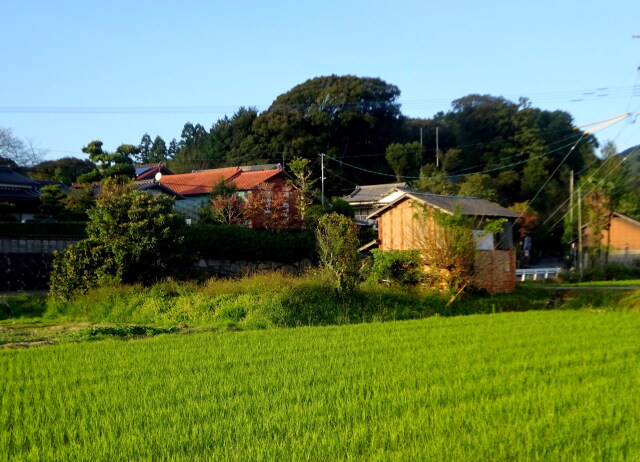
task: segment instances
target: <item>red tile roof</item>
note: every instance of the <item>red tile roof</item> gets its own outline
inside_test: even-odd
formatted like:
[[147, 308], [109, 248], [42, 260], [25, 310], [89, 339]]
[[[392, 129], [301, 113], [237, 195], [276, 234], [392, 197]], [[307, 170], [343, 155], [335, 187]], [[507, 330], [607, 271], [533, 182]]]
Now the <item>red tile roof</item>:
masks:
[[166, 175], [162, 176], [159, 183], [171, 189], [184, 196], [207, 194], [212, 190], [213, 186], [222, 180], [227, 181], [235, 178], [240, 175], [241, 170], [235, 166], [234, 168], [222, 169], [193, 173]]
[[246, 191], [254, 189], [260, 184], [273, 178], [284, 172], [280, 169], [270, 169], [272, 170], [254, 171], [246, 172], [242, 171], [239, 175], [231, 179], [229, 183], [233, 182], [237, 190], [242, 191]]

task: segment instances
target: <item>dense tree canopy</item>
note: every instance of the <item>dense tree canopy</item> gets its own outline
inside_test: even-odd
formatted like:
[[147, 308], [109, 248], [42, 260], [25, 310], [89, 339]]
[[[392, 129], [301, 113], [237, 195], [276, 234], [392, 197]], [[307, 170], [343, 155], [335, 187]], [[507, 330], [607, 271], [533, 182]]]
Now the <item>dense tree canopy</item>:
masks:
[[28, 176], [37, 180], [50, 180], [59, 181], [69, 185], [75, 182], [80, 175], [93, 171], [97, 167], [92, 161], [84, 159], [80, 159], [72, 157], [65, 157], [60, 159], [41, 162], [29, 169]]
[[133, 166], [133, 158], [139, 154], [140, 149], [136, 146], [125, 144], [120, 145], [113, 153], [106, 152], [102, 148], [103, 142], [95, 140], [90, 143], [81, 149], [84, 153], [89, 154], [91, 161], [97, 164], [96, 168], [90, 172], [82, 175], [78, 178], [78, 182], [83, 183], [88, 183], [100, 181], [107, 178], [124, 177], [135, 178], [135, 170]]
[[[242, 107], [233, 115], [217, 120], [208, 131], [202, 124], [189, 122], [184, 125], [180, 139], [161, 149], [169, 157], [176, 152], [169, 165], [174, 172], [262, 163], [284, 162], [285, 167], [293, 158], [306, 159], [313, 178], [320, 177], [319, 153], [324, 153], [325, 189], [328, 196], [343, 196], [357, 185], [405, 181], [422, 190], [435, 193], [479, 195], [508, 205], [529, 201], [543, 222], [557, 208], [563, 209], [571, 170], [579, 177], [598, 164], [596, 138], [574, 128], [571, 115], [563, 111], [548, 111], [533, 107], [525, 97], [515, 101], [489, 95], [471, 94], [455, 100], [449, 111], [436, 113], [432, 118], [408, 118], [401, 113], [399, 88], [378, 78], [330, 75], [309, 79], [277, 97], [265, 112]], [[143, 152], [151, 153], [155, 142], [147, 134], [140, 145]], [[620, 199], [620, 203], [632, 204], [632, 199]]]

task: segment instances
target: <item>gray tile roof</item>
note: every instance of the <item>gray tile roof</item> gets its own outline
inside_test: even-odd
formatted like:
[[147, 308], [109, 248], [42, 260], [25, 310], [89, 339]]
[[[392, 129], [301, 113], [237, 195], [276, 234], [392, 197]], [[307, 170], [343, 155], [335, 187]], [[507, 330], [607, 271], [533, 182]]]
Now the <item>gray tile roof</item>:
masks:
[[357, 186], [355, 190], [350, 194], [342, 198], [344, 200], [349, 203], [364, 202], [375, 202], [391, 192], [396, 188], [402, 188], [407, 187], [407, 183], [402, 182], [400, 183], [395, 183], [371, 185]]
[[513, 218], [519, 218], [518, 214], [499, 205], [481, 198], [465, 196], [448, 196], [425, 193], [420, 193], [405, 189], [405, 194], [390, 204], [376, 211], [367, 218], [372, 218], [377, 217], [382, 212], [408, 197], [423, 203], [429, 206], [442, 210], [449, 213], [454, 213], [458, 210], [464, 215], [490, 217]]
[[34, 187], [38, 185], [38, 182], [16, 172], [8, 166], [0, 166], [0, 183], [5, 184], [11, 185], [30, 186]]

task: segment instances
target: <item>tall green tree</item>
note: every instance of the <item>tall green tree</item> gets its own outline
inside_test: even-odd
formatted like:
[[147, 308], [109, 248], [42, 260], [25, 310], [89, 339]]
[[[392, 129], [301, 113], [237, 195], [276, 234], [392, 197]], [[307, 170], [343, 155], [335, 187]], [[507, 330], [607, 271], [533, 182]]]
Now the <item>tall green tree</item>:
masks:
[[139, 155], [140, 149], [136, 146], [126, 144], [120, 145], [113, 154], [103, 150], [101, 141], [96, 140], [81, 149], [84, 153], [89, 154], [90, 160], [98, 165], [93, 171], [82, 175], [78, 178], [78, 182], [83, 183], [89, 183], [99, 181], [108, 178], [135, 178], [135, 170], [133, 166], [133, 157]]
[[385, 158], [395, 173], [397, 181], [401, 181], [403, 176], [417, 176], [422, 163], [422, 147], [419, 142], [414, 142], [405, 144], [395, 143], [389, 145], [386, 150]]

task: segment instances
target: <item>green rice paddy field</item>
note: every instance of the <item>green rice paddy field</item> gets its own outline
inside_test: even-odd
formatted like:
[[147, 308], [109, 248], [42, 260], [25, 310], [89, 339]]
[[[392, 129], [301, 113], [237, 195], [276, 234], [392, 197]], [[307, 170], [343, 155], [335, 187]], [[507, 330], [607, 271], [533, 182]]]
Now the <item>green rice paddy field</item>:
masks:
[[536, 311], [330, 327], [317, 327], [239, 332], [211, 332], [187, 335], [169, 334], [143, 340], [74, 343], [0, 352], [0, 460], [435, 460], [439, 461], [558, 460], [593, 461], [640, 460], [640, 314], [636, 311]]

